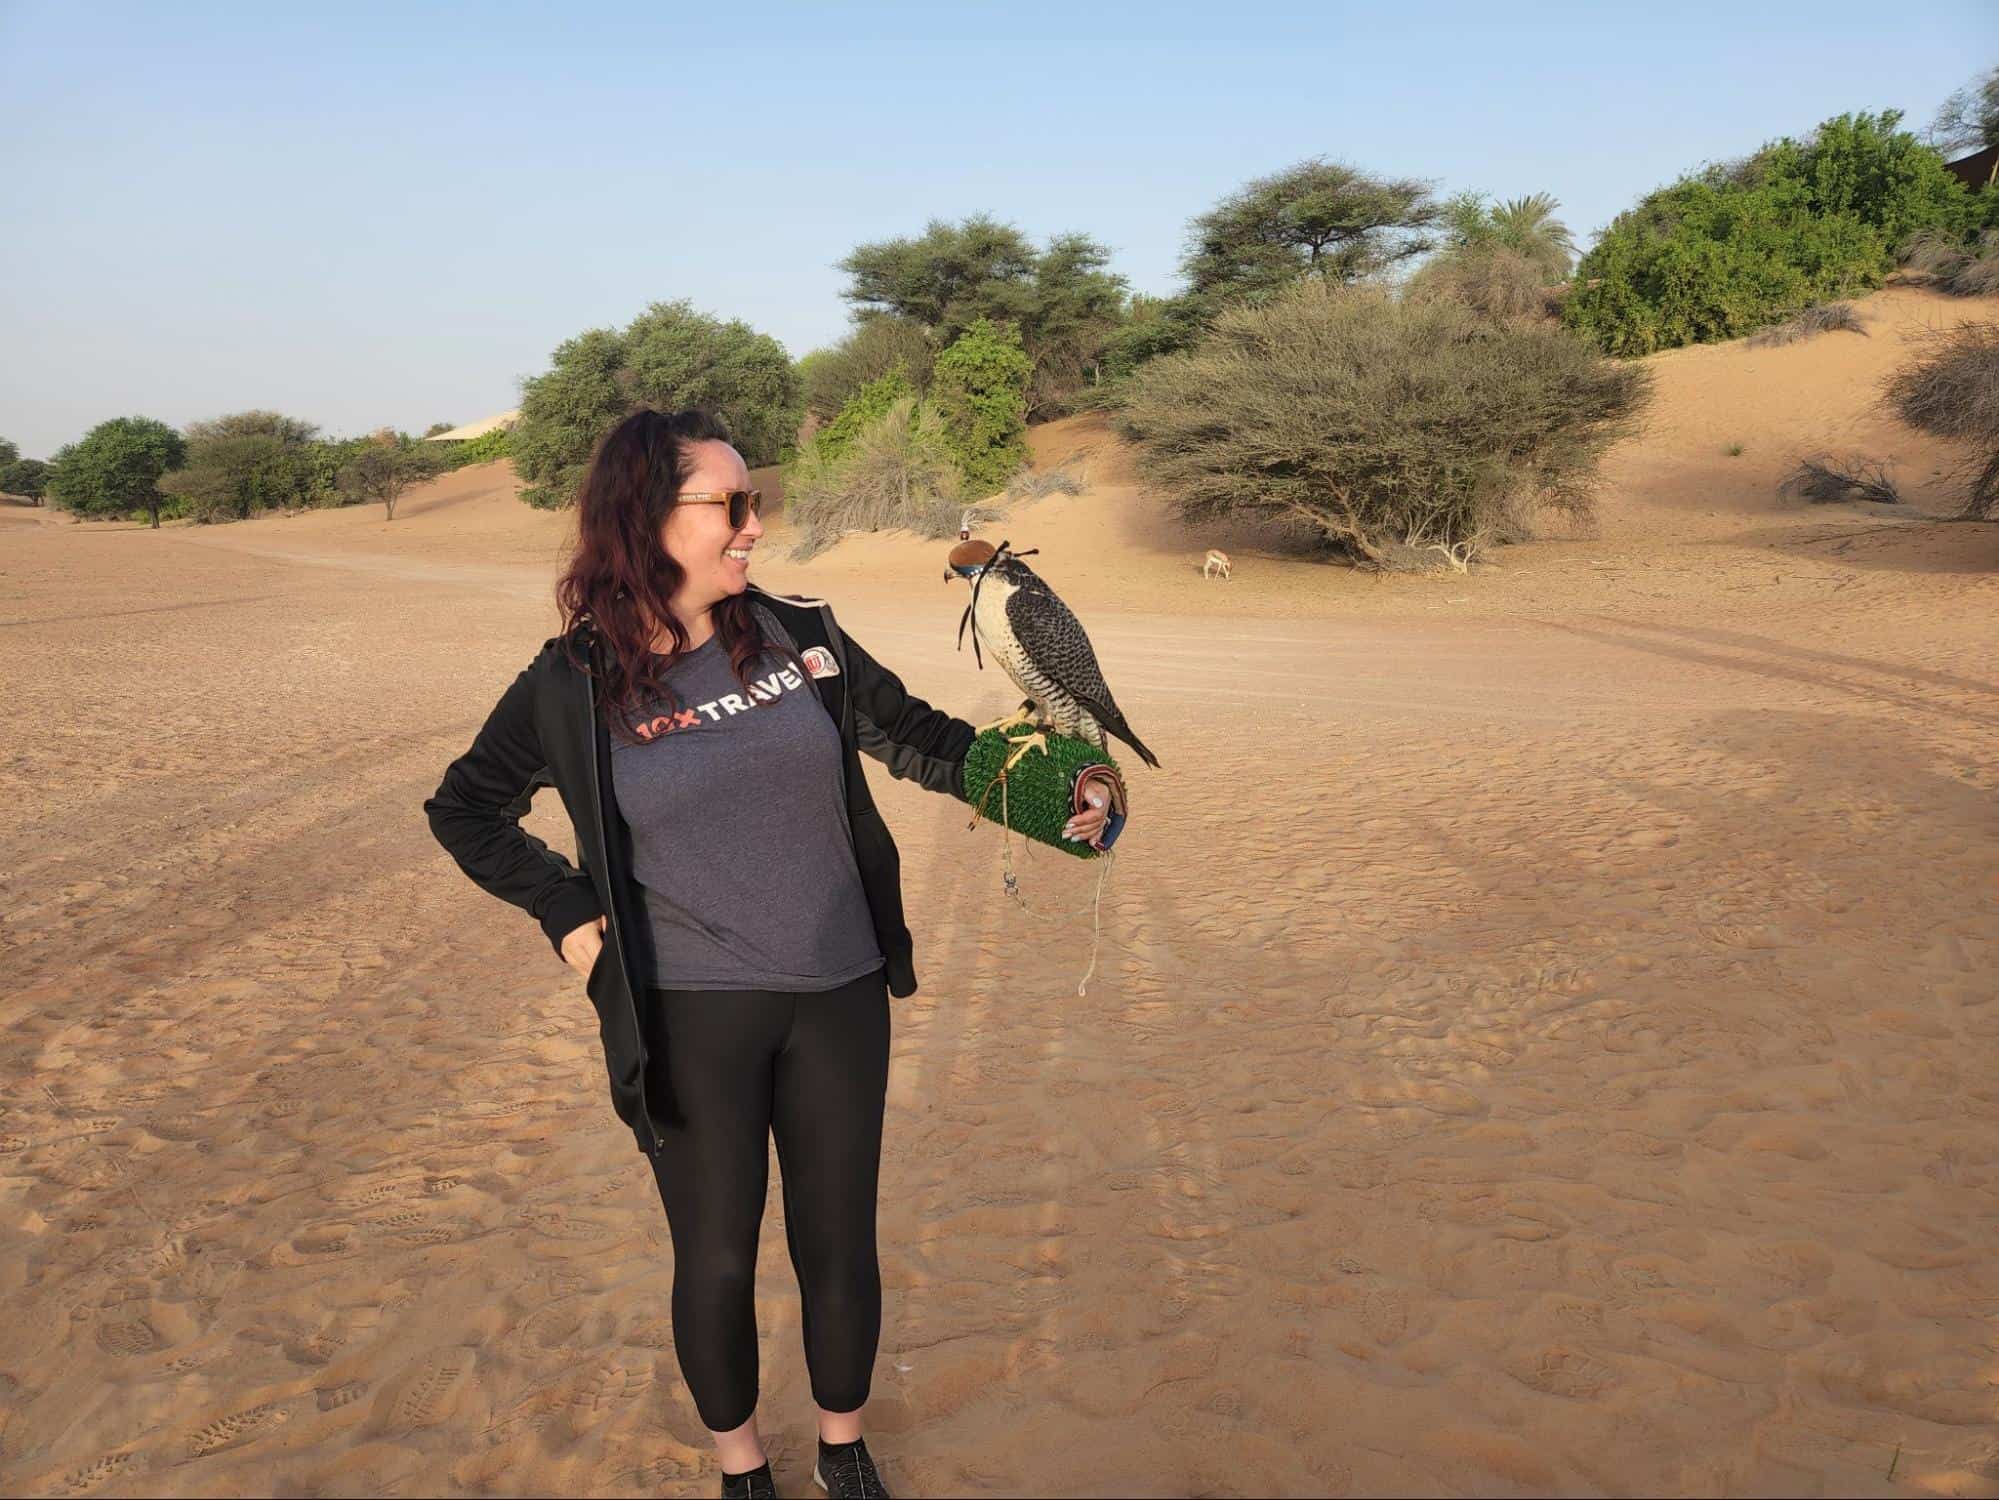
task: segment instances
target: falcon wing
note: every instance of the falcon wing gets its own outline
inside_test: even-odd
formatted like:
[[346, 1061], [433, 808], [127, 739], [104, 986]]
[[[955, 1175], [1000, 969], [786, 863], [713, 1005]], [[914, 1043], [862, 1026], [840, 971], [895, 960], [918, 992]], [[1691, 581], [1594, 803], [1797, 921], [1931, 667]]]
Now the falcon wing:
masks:
[[1021, 587], [1015, 590], [1006, 600], [1007, 623], [1032, 662], [1059, 688], [1103, 725], [1122, 722], [1092, 647], [1078, 619], [1058, 596], [1044, 588]]

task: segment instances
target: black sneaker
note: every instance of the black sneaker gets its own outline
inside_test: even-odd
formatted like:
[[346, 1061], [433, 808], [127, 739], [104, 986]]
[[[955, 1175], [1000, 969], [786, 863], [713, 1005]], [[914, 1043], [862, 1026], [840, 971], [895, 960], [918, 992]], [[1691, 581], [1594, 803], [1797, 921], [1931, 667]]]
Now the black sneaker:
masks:
[[891, 1500], [866, 1448], [864, 1439], [856, 1439], [852, 1444], [828, 1445], [821, 1439], [812, 1478], [814, 1483], [827, 1493], [832, 1500]]
[[777, 1500], [774, 1479], [768, 1460], [756, 1469], [739, 1474], [724, 1473], [721, 1493], [725, 1500]]

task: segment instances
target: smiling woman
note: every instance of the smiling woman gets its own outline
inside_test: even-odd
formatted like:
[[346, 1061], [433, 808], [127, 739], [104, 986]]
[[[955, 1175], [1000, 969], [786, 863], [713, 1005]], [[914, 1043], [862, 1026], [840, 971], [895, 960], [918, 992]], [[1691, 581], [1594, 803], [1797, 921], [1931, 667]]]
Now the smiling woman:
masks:
[[[711, 413], [639, 410], [602, 440], [579, 490], [577, 548], [557, 587], [565, 629], [512, 685], [426, 806], [434, 833], [481, 888], [526, 908], [584, 983], [599, 1019], [614, 1105], [651, 1161], [672, 1234], [675, 1353], [724, 1468], [724, 1494], [773, 1494], [756, 1426], [758, 1367], [752, 1278], [775, 1135], [803, 1305], [807, 1368], [820, 1417], [818, 1480], [834, 1496], [887, 1494], [860, 1433], [882, 1321], [875, 1215], [890, 1039], [890, 999], [916, 990], [896, 849], [860, 769], [863, 750], [898, 776], [963, 801], [973, 726], [917, 699], [837, 625], [829, 605], [759, 590], [747, 577], [763, 529], [743, 458]], [[575, 826], [581, 870], [519, 828], [535, 785], [555, 784]]]

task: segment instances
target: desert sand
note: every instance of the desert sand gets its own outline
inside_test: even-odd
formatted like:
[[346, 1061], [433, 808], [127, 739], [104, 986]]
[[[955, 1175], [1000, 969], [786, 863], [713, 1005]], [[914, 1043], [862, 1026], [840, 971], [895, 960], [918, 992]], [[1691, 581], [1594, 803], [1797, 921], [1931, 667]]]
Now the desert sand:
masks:
[[[1490, 569], [1377, 579], [1289, 558], [1252, 529], [1190, 533], [1164, 516], [1102, 425], [1074, 419], [1035, 432], [1036, 462], [1082, 469], [1086, 492], [1019, 505], [997, 526], [1076, 607], [1158, 772], [1127, 756], [1134, 814], [1104, 891], [1102, 947], [1085, 997], [1094, 865], [1014, 845], [1024, 909], [1002, 895], [998, 830], [867, 763], [900, 850], [921, 991], [897, 1003], [881, 1202], [884, 1328], [867, 1428], [889, 1484], [904, 1495], [1624, 1494], [1999, 1494], [1999, 858], [1999, 525], [1947, 524], [1959, 459], [1872, 410], [1877, 385], [1926, 327], [1999, 308], [1891, 289], [1860, 304], [1871, 329], [1763, 351], [1733, 344], [1660, 355], [1657, 411], [1607, 464], [1598, 527], [1498, 552]], [[549, 588], [569, 518], [527, 510], [501, 464], [457, 472], [399, 505], [157, 531], [0, 509], [6, 971], [0, 1165], [0, 1492], [39, 1495], [709, 1494], [718, 1471], [673, 1357], [667, 1229], [648, 1167], [610, 1111], [591, 1006], [526, 915], [478, 892], [429, 837], [420, 803], [556, 622]], [[806, 566], [785, 560], [780, 518], [753, 570], [766, 587], [830, 598], [850, 632], [929, 700], [981, 722], [1013, 707], [1011, 684], [952, 648], [963, 592], [941, 586], [943, 542], [855, 537]], [[813, 1424], [774, 1167], [758, 1272], [765, 1431], [782, 1494], [808, 1493]], [[1892, 460], [1910, 506], [1810, 506], [1774, 492], [1799, 455], [1827, 449]], [[544, 793], [528, 826], [567, 849], [561, 806]], [[1200, 577], [1209, 545], [1232, 552], [1232, 582]]]

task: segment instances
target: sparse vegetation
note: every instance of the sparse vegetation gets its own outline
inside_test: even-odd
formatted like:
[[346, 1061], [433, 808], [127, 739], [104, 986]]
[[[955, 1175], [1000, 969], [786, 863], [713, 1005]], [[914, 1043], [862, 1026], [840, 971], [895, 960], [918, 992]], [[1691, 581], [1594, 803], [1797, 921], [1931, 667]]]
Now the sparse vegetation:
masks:
[[1431, 260], [1411, 277], [1405, 295], [1417, 302], [1449, 301], [1502, 324], [1548, 322], [1559, 316], [1561, 288], [1551, 282], [1540, 265], [1521, 252], [1494, 242], [1449, 251]]
[[1729, 443], [1725, 450], [1727, 456], [1734, 457], [1742, 456], [1745, 451], [1745, 445], [1739, 441]]
[[1065, 465], [1046, 470], [1023, 469], [1007, 485], [1004, 498], [1009, 502], [1039, 499], [1054, 494], [1078, 495], [1085, 489], [1082, 480]]
[[1290, 518], [1311, 529], [1326, 550], [1370, 567], [1388, 567], [1400, 553], [1441, 548], [1462, 564], [1496, 543], [1523, 538], [1536, 508], [1587, 517], [1597, 460], [1641, 408], [1650, 390], [1650, 371], [1604, 359], [1587, 342], [1560, 328], [1501, 328], [1453, 303], [1400, 301], [1376, 288], [1342, 288], [1313, 278], [1265, 306], [1231, 309], [1197, 347], [1139, 370], [1116, 425], [1135, 444], [1139, 472], [1193, 523], [1238, 513]]
[[1870, 460], [1842, 460], [1825, 457], [1805, 460], [1779, 486], [1780, 493], [1796, 496], [1812, 503], [1870, 502], [1884, 504], [1900, 504], [1901, 498], [1886, 465]]
[[1867, 330], [1857, 312], [1847, 303], [1815, 304], [1782, 323], [1757, 331], [1746, 340], [1747, 346], [1753, 348], [1781, 346], [1831, 331], [1849, 331], [1866, 336]]
[[[1969, 239], [1934, 230], [1920, 232], [1906, 242], [1899, 258], [1906, 277], [1958, 297], [1999, 294], [1999, 229], [1985, 229]], [[1999, 189], [1986, 189], [1999, 197]]]
[[955, 459], [939, 412], [910, 396], [904, 396], [872, 423], [860, 429], [846, 449], [835, 457], [812, 445], [784, 473], [786, 512], [797, 530], [790, 556], [801, 561], [822, 553], [850, 532], [904, 528], [924, 537], [954, 536], [958, 528], [962, 487]]
[[1932, 435], [1969, 444], [1981, 469], [1973, 479], [1962, 514], [1967, 518], [1988, 519], [1999, 504], [1999, 324], [1981, 321], [1927, 334], [1927, 346], [1892, 376], [1884, 393], [1886, 404], [1907, 424]]

